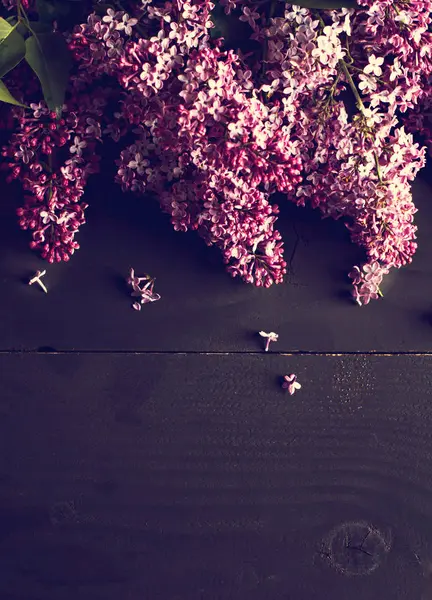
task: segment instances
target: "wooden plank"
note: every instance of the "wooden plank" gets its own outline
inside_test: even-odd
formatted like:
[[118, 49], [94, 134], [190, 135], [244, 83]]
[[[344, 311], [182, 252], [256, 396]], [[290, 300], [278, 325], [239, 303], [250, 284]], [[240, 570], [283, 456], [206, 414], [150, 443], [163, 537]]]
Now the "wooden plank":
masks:
[[[431, 357], [302, 356], [114, 355], [0, 355], [1, 398], [0, 403], [0, 597], [4, 600], [160, 600], [258, 600], [279, 599], [302, 600], [427, 599], [432, 595], [432, 460]], [[292, 398], [280, 389], [280, 375], [295, 371], [304, 387]]]
[[[347, 274], [353, 265], [362, 260], [361, 253], [348, 241], [348, 233], [341, 222], [322, 221], [316, 213], [284, 203], [280, 220], [290, 271], [287, 283], [268, 290], [260, 290], [231, 279], [224, 271], [218, 250], [206, 247], [196, 234], [176, 234], [153, 200], [123, 196], [118, 187], [98, 178], [92, 180], [86, 198], [89, 202], [88, 221], [79, 237], [82, 247], [69, 264], [49, 266], [47, 275], [48, 295], [25, 284], [35, 270], [46, 266], [28, 247], [29, 233], [18, 231], [14, 211], [18, 202], [13, 193], [5, 192], [0, 205], [0, 279], [3, 283], [0, 304], [4, 317], [0, 325], [0, 350], [36, 350], [43, 347], [65, 350], [255, 351], [261, 348], [255, 334], [260, 329], [278, 331], [281, 340], [273, 349], [281, 351], [431, 351], [432, 312], [432, 192], [429, 184], [419, 181], [415, 189], [419, 212], [419, 251], [411, 267], [390, 274], [384, 285], [385, 299], [360, 308], [350, 301]], [[157, 277], [157, 288], [163, 299], [138, 313], [134, 312], [124, 281], [130, 266]]]

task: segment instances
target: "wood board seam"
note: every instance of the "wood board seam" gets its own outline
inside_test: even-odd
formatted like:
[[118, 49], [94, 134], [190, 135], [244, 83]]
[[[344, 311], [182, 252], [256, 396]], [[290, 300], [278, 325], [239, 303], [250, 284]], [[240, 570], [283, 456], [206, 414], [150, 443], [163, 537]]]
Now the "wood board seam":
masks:
[[234, 356], [291, 357], [311, 356], [322, 357], [348, 357], [352, 356], [375, 357], [425, 357], [432, 356], [432, 351], [422, 352], [415, 351], [395, 352], [356, 351], [342, 352], [310, 351], [275, 352], [273, 351], [266, 352], [260, 351], [198, 351], [191, 350], [185, 351], [175, 350], [169, 351], [163, 350], [159, 351], [155, 350], [109, 350], [99, 349], [49, 350], [51, 351], [34, 350], [0, 350], [0, 356], [39, 355], [143, 355], [154, 356], [158, 355], [199, 356]]

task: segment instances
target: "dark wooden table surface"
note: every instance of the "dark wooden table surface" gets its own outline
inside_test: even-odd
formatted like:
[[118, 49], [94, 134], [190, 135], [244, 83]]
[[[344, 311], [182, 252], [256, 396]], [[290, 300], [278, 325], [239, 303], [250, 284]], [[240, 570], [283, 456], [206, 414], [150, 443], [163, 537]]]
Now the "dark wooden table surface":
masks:
[[[287, 284], [262, 291], [229, 279], [223, 270], [218, 252], [205, 246], [194, 234], [176, 234], [152, 200], [127, 197], [102, 176], [90, 182], [88, 220], [79, 237], [82, 248], [70, 263], [47, 267], [48, 295], [25, 283], [44, 263], [28, 249], [28, 235], [16, 229], [14, 212], [20, 195], [15, 186], [2, 186], [0, 208], [0, 307], [0, 600], [432, 600], [432, 187], [423, 179], [413, 187], [419, 209], [419, 251], [412, 266], [390, 275], [384, 286], [385, 299], [360, 309], [350, 302], [347, 272], [363, 255], [350, 244], [343, 224], [320, 220], [316, 214], [287, 205], [282, 208], [281, 224], [290, 270]], [[124, 281], [129, 267], [155, 274], [162, 300], [133, 312]], [[280, 388], [281, 375], [296, 372], [303, 388], [292, 398]], [[281, 340], [265, 355], [257, 333], [260, 329], [278, 331]]]

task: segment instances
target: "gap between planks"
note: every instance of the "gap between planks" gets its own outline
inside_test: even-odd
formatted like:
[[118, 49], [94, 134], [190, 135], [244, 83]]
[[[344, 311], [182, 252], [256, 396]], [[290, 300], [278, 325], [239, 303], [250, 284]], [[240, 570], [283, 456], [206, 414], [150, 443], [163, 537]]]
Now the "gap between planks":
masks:
[[405, 356], [420, 357], [425, 357], [432, 356], [432, 351], [421, 352], [417, 351], [396, 351], [392, 352], [362, 351], [337, 352], [317, 351], [268, 352], [260, 351], [182, 351], [172, 350], [164, 351], [142, 350], [107, 350], [103, 349], [59, 350], [25, 349], [23, 350], [0, 350], [0, 356], [9, 355], [74, 355], [81, 354], [95, 355], [99, 354], [124, 355], [174, 355], [185, 356], [189, 355], [202, 356], [273, 356], [292, 357], [305, 356], [328, 357], [368, 356], [373, 357], [401, 357]]

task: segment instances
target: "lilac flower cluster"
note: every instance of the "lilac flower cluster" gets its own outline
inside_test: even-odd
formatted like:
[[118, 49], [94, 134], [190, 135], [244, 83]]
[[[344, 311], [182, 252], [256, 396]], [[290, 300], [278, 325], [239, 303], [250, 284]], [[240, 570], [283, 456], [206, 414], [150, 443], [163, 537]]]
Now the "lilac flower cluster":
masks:
[[[286, 272], [282, 238], [276, 227], [279, 208], [271, 196], [277, 191], [301, 206], [308, 202], [325, 216], [344, 220], [354, 242], [366, 250], [367, 262], [351, 272], [354, 299], [362, 305], [379, 296], [382, 276], [410, 262], [416, 249], [414, 214], [410, 185], [425, 160], [424, 149], [414, 141], [412, 131], [427, 131], [421, 108], [431, 105], [432, 57], [432, 0], [359, 0], [360, 9], [317, 11], [279, 2], [266, 3], [259, 0], [221, 0], [227, 15], [239, 17], [257, 51], [225, 50], [223, 41], [211, 38], [214, 4], [209, 0], [178, 0], [161, 3], [151, 0], [128, 2], [124, 10], [100, 12], [98, 2], [88, 20], [67, 35], [75, 66], [63, 118], [56, 122], [41, 105], [34, 108], [31, 116], [16, 109], [18, 129], [4, 151], [13, 176], [21, 179], [29, 196], [19, 214], [22, 227], [33, 229], [33, 244], [50, 260], [67, 259], [78, 246], [73, 236], [84, 221], [83, 188], [88, 175], [96, 170], [95, 147], [103, 134], [123, 144], [117, 164], [117, 180], [124, 190], [155, 195], [177, 231], [196, 230], [207, 244], [219, 247], [230, 275], [264, 287], [281, 282]], [[118, 97], [118, 105], [112, 113], [103, 110], [109, 98]]]
[[[430, 2], [391, 3], [374, 1], [363, 10], [355, 12], [344, 9], [322, 16], [295, 7], [282, 18], [276, 19], [268, 30], [271, 85], [275, 93], [280, 93], [288, 111], [295, 111], [296, 123], [293, 132], [302, 142], [299, 149], [306, 175], [292, 199], [303, 205], [306, 198], [326, 216], [343, 217], [354, 241], [366, 250], [368, 261], [362, 269], [356, 268], [353, 279], [353, 295], [359, 305], [377, 297], [379, 282], [364, 284], [357, 274], [367, 268], [385, 275], [390, 267], [399, 267], [409, 263], [416, 249], [414, 217], [416, 210], [412, 201], [410, 183], [424, 163], [424, 151], [405, 130], [398, 117], [399, 113], [414, 108], [417, 98], [432, 67], [429, 57], [432, 48], [431, 39], [427, 27], [430, 22]], [[348, 88], [356, 101], [356, 113], [350, 118], [342, 97]], [[401, 25], [397, 17], [411, 5], [412, 20]], [[301, 74], [305, 71], [313, 82], [315, 101], [310, 103], [311, 92]], [[384, 14], [385, 20], [378, 18]]]
[[358, 266], [354, 267], [352, 272], [349, 275], [353, 282], [353, 296], [355, 300], [359, 305], [368, 304], [371, 299], [376, 299], [382, 295], [380, 288], [381, 283], [384, 275], [388, 274], [389, 269], [380, 265], [376, 260], [375, 262], [364, 264], [361, 270]]
[[158, 194], [162, 208], [170, 214], [173, 226], [177, 231], [197, 230], [209, 245], [216, 244], [221, 248], [230, 273], [234, 276], [240, 275], [245, 281], [266, 286], [282, 280], [286, 265], [283, 259], [280, 234], [274, 229], [278, 208], [269, 202], [270, 194], [275, 191], [291, 192], [300, 179], [300, 160], [294, 155], [289, 138], [280, 126], [276, 111], [269, 111], [262, 101], [253, 97], [240, 81], [236, 80], [234, 68], [238, 62], [231, 53], [223, 53], [216, 49], [205, 49], [192, 54], [183, 69], [177, 102], [168, 106], [150, 107], [140, 127], [140, 139], [122, 152], [119, 164], [118, 179], [123, 188], [141, 192], [148, 190]]
[[[124, 189], [141, 193], [148, 191], [156, 194], [164, 211], [170, 214], [173, 227], [179, 231], [196, 230], [209, 245], [219, 245], [231, 276], [238, 275], [248, 282], [265, 286], [281, 282], [286, 271], [280, 234], [273, 228], [279, 208], [268, 201], [274, 191], [290, 193], [300, 181], [301, 161], [279, 116], [277, 108], [270, 108], [252, 92], [251, 73], [241, 71], [241, 60], [232, 52], [223, 52], [217, 47], [209, 47], [209, 14], [213, 6], [210, 2], [193, 5], [185, 2], [178, 5], [166, 4], [163, 10], [147, 5], [147, 17], [140, 20], [151, 31], [157, 18], [157, 35], [136, 40], [119, 37], [120, 13], [112, 14], [109, 24], [94, 16], [73, 34], [71, 45], [84, 66], [85, 78], [115, 72], [125, 91], [116, 120], [107, 129], [116, 141], [131, 128], [137, 139], [121, 152], [117, 179]], [[109, 56], [114, 38], [120, 54]], [[89, 46], [100, 48], [97, 52], [89, 50]]]
[[51, 262], [67, 261], [79, 246], [78, 242], [74, 239], [79, 227], [85, 222], [84, 213], [87, 206], [82, 200], [85, 184], [90, 174], [95, 173], [98, 167], [98, 157], [95, 153], [96, 144], [101, 138], [100, 118], [106, 103], [102, 95], [96, 94], [91, 96], [83, 94], [75, 98], [75, 103], [70, 102], [60, 120], [42, 104], [31, 104], [31, 111], [17, 116], [17, 130], [12, 136], [8, 145], [3, 149], [2, 154], [11, 172], [8, 180], [20, 178], [25, 191], [24, 206], [17, 211], [21, 228], [32, 230], [31, 248], [40, 250], [42, 257]]

